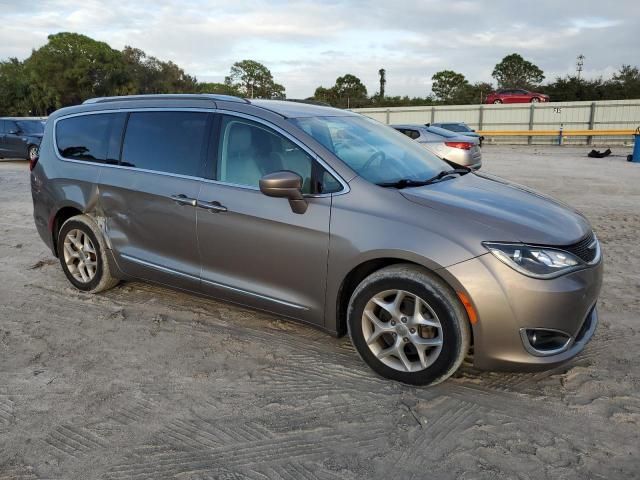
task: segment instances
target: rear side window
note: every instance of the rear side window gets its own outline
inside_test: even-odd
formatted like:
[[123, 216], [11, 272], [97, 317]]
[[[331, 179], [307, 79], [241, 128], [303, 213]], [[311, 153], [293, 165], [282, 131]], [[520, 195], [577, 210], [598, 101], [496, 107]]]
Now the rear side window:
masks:
[[406, 130], [406, 135], [413, 139], [416, 139], [420, 137], [420, 132], [416, 130]]
[[126, 113], [106, 113], [100, 114], [82, 115], [59, 120], [56, 124], [56, 141], [58, 152], [63, 158], [93, 162], [118, 164], [120, 149], [120, 144]]
[[162, 172], [192, 176], [198, 176], [205, 142], [208, 114], [201, 112], [172, 111], [164, 112], [134, 112], [130, 114], [123, 143], [121, 165]]
[[400, 132], [409, 137], [413, 139], [416, 139], [420, 137], [420, 132], [416, 130], [408, 129], [396, 129]]

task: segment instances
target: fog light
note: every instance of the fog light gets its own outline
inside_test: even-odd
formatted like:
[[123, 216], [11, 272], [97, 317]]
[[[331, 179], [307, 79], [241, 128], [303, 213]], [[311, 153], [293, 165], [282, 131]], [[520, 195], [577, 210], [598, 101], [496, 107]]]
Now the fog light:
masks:
[[568, 348], [571, 341], [571, 336], [561, 331], [546, 329], [522, 329], [521, 334], [524, 345], [529, 352], [535, 355], [551, 355], [560, 353]]

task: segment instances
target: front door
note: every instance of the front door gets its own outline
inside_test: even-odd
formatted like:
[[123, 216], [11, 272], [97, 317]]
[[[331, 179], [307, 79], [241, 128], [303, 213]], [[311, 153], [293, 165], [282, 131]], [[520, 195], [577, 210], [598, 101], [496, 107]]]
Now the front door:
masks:
[[[218, 150], [209, 175], [214, 181], [203, 181], [197, 212], [198, 243], [202, 260], [202, 288], [205, 293], [234, 302], [301, 319], [308, 322], [322, 325], [329, 240], [331, 198], [329, 194], [308, 198], [309, 205], [305, 214], [295, 214], [286, 199], [268, 197], [259, 192], [259, 178], [265, 174], [281, 170], [289, 170], [298, 173], [304, 180], [303, 192], [310, 195], [322, 190], [315, 179], [329, 178], [334, 180], [312, 156], [283, 132], [256, 120], [225, 115], [220, 117]], [[216, 208], [208, 209], [213, 204]]]
[[201, 183], [199, 176], [206, 148], [212, 114], [189, 111], [130, 112], [126, 125], [120, 162], [114, 167], [102, 167], [99, 179], [100, 208], [106, 219], [106, 231], [118, 263], [126, 274], [194, 291], [199, 290], [200, 261], [196, 236], [196, 203]]

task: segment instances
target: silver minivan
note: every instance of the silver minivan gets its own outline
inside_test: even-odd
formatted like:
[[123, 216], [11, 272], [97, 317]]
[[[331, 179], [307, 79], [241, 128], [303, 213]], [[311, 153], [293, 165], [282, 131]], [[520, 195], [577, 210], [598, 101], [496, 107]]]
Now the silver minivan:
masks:
[[337, 336], [348, 332], [359, 354], [373, 370], [385, 377], [413, 384], [433, 384], [450, 376], [470, 353], [475, 367], [487, 369], [523, 369], [555, 365], [576, 355], [593, 335], [597, 322], [596, 302], [601, 285], [602, 265], [599, 243], [586, 218], [571, 208], [527, 188], [463, 168], [455, 169], [400, 132], [358, 114], [332, 108], [284, 101], [248, 100], [220, 95], [155, 95], [92, 99], [79, 106], [61, 109], [48, 118], [38, 160], [30, 165], [35, 224], [41, 237], [59, 259], [64, 274], [77, 289], [94, 294], [115, 286], [120, 280], [141, 279], [251, 307], [304, 322]]

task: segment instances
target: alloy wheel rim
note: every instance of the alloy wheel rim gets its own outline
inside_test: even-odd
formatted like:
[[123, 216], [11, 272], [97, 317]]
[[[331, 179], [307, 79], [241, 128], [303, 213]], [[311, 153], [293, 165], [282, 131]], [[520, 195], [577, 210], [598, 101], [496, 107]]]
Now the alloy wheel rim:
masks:
[[96, 274], [97, 270], [97, 254], [93, 243], [87, 234], [77, 229], [73, 229], [68, 232], [64, 240], [64, 258], [67, 269], [74, 279], [82, 283], [88, 283], [92, 281]]
[[369, 349], [382, 363], [389, 367], [402, 372], [415, 372], [423, 370], [432, 365], [440, 354], [443, 344], [443, 331], [438, 316], [425, 300], [414, 294], [403, 290], [386, 290], [375, 295], [366, 304], [362, 317], [362, 332]]
[[34, 159], [38, 157], [38, 148], [36, 147], [31, 147], [29, 150], [29, 159], [32, 160], [36, 160]]

